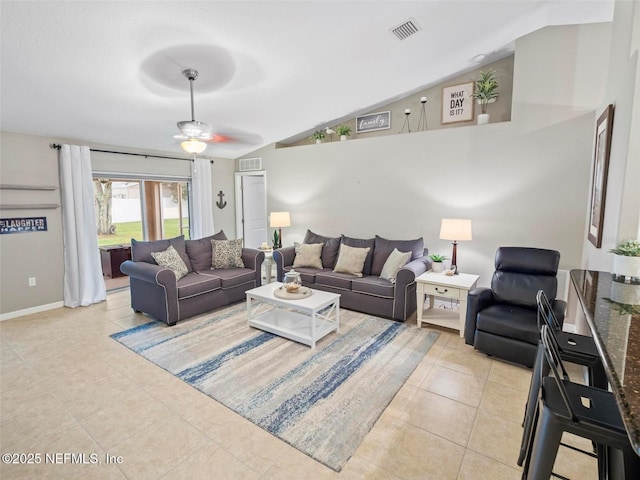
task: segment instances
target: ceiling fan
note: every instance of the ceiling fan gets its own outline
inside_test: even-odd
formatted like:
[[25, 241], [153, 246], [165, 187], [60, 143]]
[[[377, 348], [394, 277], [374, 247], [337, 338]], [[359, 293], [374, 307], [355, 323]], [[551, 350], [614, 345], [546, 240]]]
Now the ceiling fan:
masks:
[[181, 133], [174, 136], [174, 138], [183, 140], [181, 143], [182, 148], [186, 151], [194, 154], [201, 153], [205, 150], [207, 145], [205, 141], [216, 138], [211, 132], [211, 128], [209, 124], [195, 120], [194, 109], [193, 82], [199, 77], [199, 72], [193, 68], [187, 68], [181, 72], [189, 81], [190, 85], [191, 113], [191, 120], [176, 122]]

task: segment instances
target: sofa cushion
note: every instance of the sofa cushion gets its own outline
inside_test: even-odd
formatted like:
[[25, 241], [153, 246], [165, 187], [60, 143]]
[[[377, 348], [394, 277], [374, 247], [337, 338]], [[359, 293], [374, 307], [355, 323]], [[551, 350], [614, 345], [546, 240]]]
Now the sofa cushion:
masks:
[[345, 244], [351, 247], [360, 248], [370, 248], [367, 254], [363, 268], [362, 273], [365, 275], [371, 275], [371, 270], [373, 254], [375, 243], [375, 238], [367, 239], [361, 239], [343, 236], [341, 238], [341, 244]]
[[248, 283], [252, 281], [255, 281], [256, 277], [255, 271], [247, 268], [230, 268], [228, 269], [218, 269], [200, 272], [202, 275], [213, 276], [219, 279], [222, 289], [226, 289], [231, 288]]
[[398, 271], [408, 262], [411, 257], [411, 252], [401, 252], [396, 248], [395, 248], [388, 257], [384, 265], [380, 274], [380, 278], [390, 281], [391, 283], [395, 283], [396, 276]]
[[351, 290], [351, 281], [355, 278], [349, 274], [339, 273], [331, 271], [327, 271], [325, 272], [318, 272], [315, 277], [316, 283], [318, 285], [323, 285], [345, 290]]
[[328, 268], [333, 269], [336, 262], [341, 241], [341, 237], [328, 237], [316, 234], [308, 229], [302, 243], [309, 244], [323, 243], [321, 259], [324, 268]]
[[186, 254], [184, 235], [182, 235], [174, 238], [151, 241], [139, 241], [133, 238], [131, 240], [131, 253], [133, 261], [140, 261], [153, 264], [157, 264], [157, 263], [150, 253], [165, 251], [169, 246], [173, 246], [184, 262], [187, 267], [188, 273], [193, 271], [187, 252]]
[[379, 275], [382, 273], [382, 269], [387, 259], [393, 250], [396, 249], [401, 252], [411, 252], [411, 257], [409, 261], [422, 257], [424, 253], [424, 240], [420, 238], [413, 240], [389, 240], [376, 235], [371, 270], [371, 275]]
[[297, 268], [300, 267], [309, 267], [322, 269], [323, 267], [321, 256], [324, 243], [310, 244], [301, 244], [296, 242], [294, 245], [296, 254], [293, 263], [293, 267]]
[[537, 321], [537, 310], [509, 305], [493, 305], [480, 311], [477, 316], [476, 329], [499, 336], [506, 337], [537, 345], [540, 337]]
[[174, 247], [170, 245], [165, 251], [159, 252], [151, 252], [151, 255], [157, 263], [159, 265], [168, 268], [174, 272], [177, 280], [178, 280], [185, 276], [188, 272], [187, 266], [177, 252]]
[[337, 273], [345, 273], [359, 277], [363, 277], [363, 270], [366, 259], [370, 251], [370, 247], [362, 248], [351, 247], [343, 243], [340, 248], [339, 256], [333, 271]]
[[[332, 270], [328, 269], [318, 269], [310, 267], [296, 267], [295, 269], [300, 275], [303, 286], [309, 286], [315, 283], [316, 274], [320, 273], [329, 272]], [[284, 273], [289, 272], [293, 267], [289, 266], [284, 268]]]
[[221, 288], [221, 282], [220, 277], [209, 275], [204, 275], [194, 272], [188, 274], [178, 281], [178, 299], [182, 299], [208, 293], [217, 290]]
[[236, 268], [244, 268], [244, 264], [242, 260], [242, 249], [243, 239], [237, 239], [235, 240], [211, 240], [212, 250], [211, 268], [215, 269]]
[[193, 271], [210, 270], [212, 263], [212, 247], [211, 240], [227, 240], [226, 235], [222, 229], [220, 232], [210, 236], [199, 239], [189, 240], [185, 240], [185, 249], [191, 263]]
[[394, 298], [395, 286], [387, 280], [373, 276], [369, 276], [359, 279], [352, 279], [351, 286], [352, 292], [365, 294], [392, 299]]

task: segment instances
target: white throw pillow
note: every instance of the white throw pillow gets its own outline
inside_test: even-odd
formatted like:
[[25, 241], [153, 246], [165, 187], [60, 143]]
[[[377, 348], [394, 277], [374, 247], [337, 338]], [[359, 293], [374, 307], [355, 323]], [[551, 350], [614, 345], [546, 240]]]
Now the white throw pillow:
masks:
[[165, 251], [159, 252], [152, 252], [151, 255], [158, 265], [171, 269], [176, 274], [176, 280], [178, 280], [185, 276], [188, 272], [187, 266], [173, 246], [170, 245]]
[[394, 249], [387, 259], [381, 271], [380, 278], [386, 279], [390, 281], [391, 283], [395, 283], [397, 273], [409, 260], [411, 256], [411, 252], [400, 252], [396, 247]]
[[343, 243], [341, 244], [337, 261], [333, 271], [337, 273], [347, 273], [359, 277], [363, 276], [362, 272], [367, 255], [370, 250], [370, 247], [362, 248], [351, 247]]
[[311, 244], [302, 244], [295, 242], [294, 244], [296, 253], [293, 264], [293, 268], [304, 267], [310, 267], [319, 269], [323, 269], [323, 266], [321, 258], [323, 243]]

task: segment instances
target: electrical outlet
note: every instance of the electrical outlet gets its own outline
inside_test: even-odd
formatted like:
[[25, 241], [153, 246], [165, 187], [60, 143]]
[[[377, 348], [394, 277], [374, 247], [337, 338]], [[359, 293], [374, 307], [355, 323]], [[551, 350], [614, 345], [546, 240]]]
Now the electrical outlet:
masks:
[[28, 284], [31, 288], [32, 287], [36, 286], [36, 277], [29, 277], [28, 280]]

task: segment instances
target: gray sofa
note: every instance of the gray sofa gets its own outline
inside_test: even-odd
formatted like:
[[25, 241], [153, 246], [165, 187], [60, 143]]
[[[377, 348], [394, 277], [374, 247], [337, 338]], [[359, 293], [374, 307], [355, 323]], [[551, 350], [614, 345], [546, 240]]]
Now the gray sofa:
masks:
[[[414, 240], [388, 240], [376, 235], [373, 239], [359, 239], [345, 236], [335, 237], [328, 237], [316, 234], [308, 230], [303, 243], [308, 244], [322, 243], [322, 268], [306, 267], [295, 267], [295, 271], [300, 273], [303, 285], [311, 288], [341, 294], [340, 305], [345, 308], [400, 321], [404, 321], [416, 311], [416, 287], [415, 278], [431, 268], [431, 261], [427, 255], [422, 238]], [[370, 251], [367, 255], [362, 272], [362, 277], [333, 271], [342, 244], [358, 248], [369, 247]], [[395, 279], [395, 283], [380, 277], [384, 264], [395, 247], [401, 252], [411, 252], [411, 256], [407, 264], [400, 268]], [[285, 273], [292, 268], [296, 255], [295, 246], [274, 249], [273, 258], [276, 264], [278, 281], [283, 281]]]
[[[132, 239], [131, 249], [132, 259], [122, 263], [120, 270], [130, 276], [131, 307], [137, 312], [143, 312], [170, 325], [175, 325], [177, 321], [206, 312], [212, 309], [245, 299], [245, 291], [261, 284], [261, 268], [265, 253], [255, 249], [242, 248], [241, 256], [243, 267], [212, 269], [212, 247], [211, 240], [226, 240], [225, 232], [221, 231], [212, 236], [196, 240], [185, 240], [183, 235], [172, 239], [144, 242]], [[158, 265], [150, 253], [166, 251], [172, 245], [187, 267], [187, 274], [178, 280], [176, 274], [172, 269]]]

